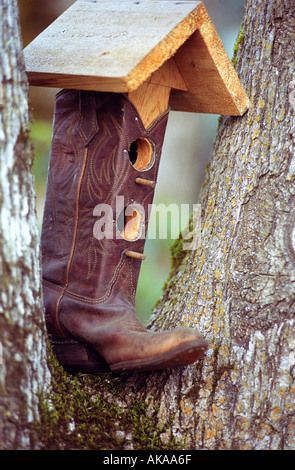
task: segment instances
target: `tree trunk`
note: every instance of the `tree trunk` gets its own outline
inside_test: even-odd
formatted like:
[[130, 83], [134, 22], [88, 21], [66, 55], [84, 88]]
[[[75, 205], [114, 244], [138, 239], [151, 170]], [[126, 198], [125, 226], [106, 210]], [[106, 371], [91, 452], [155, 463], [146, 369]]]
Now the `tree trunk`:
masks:
[[1, 29], [0, 34], [0, 84], [1, 88], [0, 121], [0, 264], [1, 285], [0, 308], [0, 449], [17, 449], [33, 447], [31, 425], [38, 418], [39, 392], [44, 394], [50, 379], [46, 363], [46, 352], [43, 324], [43, 310], [40, 284], [39, 239], [35, 209], [35, 193], [32, 172], [32, 158], [33, 154], [29, 138], [28, 90], [24, 66], [16, 0], [0, 0]]
[[[224, 117], [221, 121], [200, 199], [202, 210], [202, 245], [196, 252], [185, 253], [181, 264], [170, 279], [162, 300], [154, 312], [151, 323], [156, 328], [166, 328], [181, 324], [197, 327], [210, 342], [211, 347], [204, 361], [194, 366], [167, 374], [149, 376], [145, 390], [146, 397], [151, 399], [150, 410], [159, 408], [156, 414], [158, 422], [169, 423], [162, 435], [164, 442], [178, 435], [189, 449], [295, 449], [295, 380], [294, 376], [295, 354], [295, 205], [295, 90], [294, 41], [295, 7], [293, 0], [272, 0], [268, 1], [248, 0], [245, 7], [244, 19], [237, 46], [237, 71], [251, 101], [250, 109], [243, 118]], [[175, 251], [179, 254], [180, 243]]]

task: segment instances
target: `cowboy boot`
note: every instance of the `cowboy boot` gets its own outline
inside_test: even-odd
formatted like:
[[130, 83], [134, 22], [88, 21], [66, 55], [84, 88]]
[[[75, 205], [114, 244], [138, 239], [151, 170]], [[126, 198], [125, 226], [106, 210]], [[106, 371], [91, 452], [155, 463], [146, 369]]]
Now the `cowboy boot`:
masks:
[[146, 370], [169, 368], [186, 365], [195, 361], [202, 356], [208, 345], [197, 331], [191, 328], [177, 328], [170, 331], [152, 332], [145, 329], [135, 316], [135, 295], [141, 262], [144, 257], [143, 253], [148, 219], [148, 208], [152, 201], [168, 114], [164, 113], [146, 130], [134, 106], [123, 94], [91, 92], [72, 90], [61, 90], [56, 97], [54, 124], [42, 232], [43, 291], [47, 329], [56, 355], [61, 364], [70, 372], [98, 373], [103, 371]]

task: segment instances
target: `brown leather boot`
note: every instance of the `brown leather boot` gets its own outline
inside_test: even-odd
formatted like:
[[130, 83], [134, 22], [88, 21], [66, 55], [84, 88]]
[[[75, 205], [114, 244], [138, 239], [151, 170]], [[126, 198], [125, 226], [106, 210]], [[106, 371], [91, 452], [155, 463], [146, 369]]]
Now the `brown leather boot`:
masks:
[[[104, 93], [70, 90], [61, 90], [56, 97], [55, 114], [42, 234], [43, 289], [47, 329], [57, 357], [66, 370], [73, 372], [97, 373], [105, 371], [146, 370], [169, 368], [186, 365], [195, 361], [202, 356], [208, 344], [196, 330], [189, 328], [180, 328], [170, 331], [148, 332], [135, 316], [135, 295], [144, 246], [147, 223], [148, 206], [152, 203], [160, 156], [168, 115], [163, 113], [150, 128], [145, 129], [134, 106], [123, 94]], [[120, 209], [129, 208], [118, 215], [118, 202], [125, 201]]]

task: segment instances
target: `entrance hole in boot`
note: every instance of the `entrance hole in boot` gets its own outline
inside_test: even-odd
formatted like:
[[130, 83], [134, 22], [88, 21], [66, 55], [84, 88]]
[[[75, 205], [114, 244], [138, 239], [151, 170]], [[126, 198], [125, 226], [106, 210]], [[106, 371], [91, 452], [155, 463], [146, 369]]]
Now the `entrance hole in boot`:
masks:
[[141, 236], [142, 228], [142, 216], [138, 210], [132, 206], [127, 206], [120, 214], [117, 220], [117, 226], [121, 236], [125, 239], [131, 241], [137, 240]]
[[148, 170], [153, 165], [154, 161], [154, 149], [152, 144], [147, 138], [141, 137], [131, 143], [129, 150], [129, 157], [132, 164], [135, 169], [141, 171]]

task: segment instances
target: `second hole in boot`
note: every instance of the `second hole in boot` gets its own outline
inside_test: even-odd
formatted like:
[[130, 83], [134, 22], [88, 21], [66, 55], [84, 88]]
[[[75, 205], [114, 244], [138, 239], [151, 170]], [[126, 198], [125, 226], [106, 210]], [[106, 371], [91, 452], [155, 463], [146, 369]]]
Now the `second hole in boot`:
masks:
[[138, 239], [141, 235], [142, 225], [142, 217], [139, 210], [131, 206], [128, 206], [122, 211], [117, 220], [117, 225], [120, 233], [123, 238], [130, 241]]

